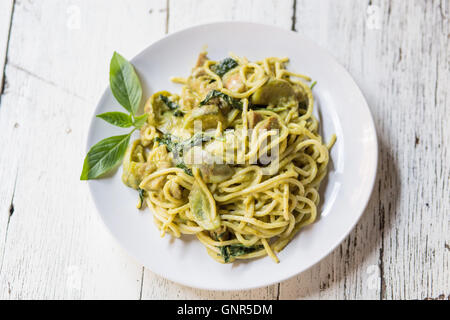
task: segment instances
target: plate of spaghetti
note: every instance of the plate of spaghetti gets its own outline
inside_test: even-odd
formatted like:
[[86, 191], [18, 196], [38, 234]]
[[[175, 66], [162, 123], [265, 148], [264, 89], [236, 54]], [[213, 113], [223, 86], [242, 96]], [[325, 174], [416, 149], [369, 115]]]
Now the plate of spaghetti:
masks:
[[[374, 124], [364, 97], [348, 73], [323, 49], [301, 35], [271, 26], [239, 22], [223, 22], [193, 27], [170, 35], [151, 45], [129, 62], [116, 52], [111, 60], [110, 85], [101, 98], [89, 131], [88, 150], [81, 179], [88, 180], [92, 195], [103, 221], [121, 245], [142, 264], [163, 277], [191, 287], [215, 290], [239, 290], [264, 286], [285, 280], [309, 268], [327, 255], [347, 236], [362, 214], [369, 199], [375, 178], [377, 165], [377, 142]], [[119, 104], [131, 113], [125, 115]]]

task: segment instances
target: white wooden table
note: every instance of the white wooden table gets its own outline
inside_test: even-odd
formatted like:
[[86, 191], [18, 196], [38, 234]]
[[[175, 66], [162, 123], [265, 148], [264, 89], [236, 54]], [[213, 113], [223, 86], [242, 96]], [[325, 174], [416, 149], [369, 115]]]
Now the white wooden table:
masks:
[[[450, 234], [449, 230], [450, 178], [449, 32], [449, 0], [366, 0], [156, 0], [152, 1], [136, 0], [0, 0], [0, 206], [0, 299], [74, 299], [105, 298], [144, 299], [189, 298], [258, 299], [420, 299], [429, 298], [450, 299]], [[365, 94], [376, 122], [380, 146], [379, 170], [375, 188], [365, 213], [355, 229], [333, 253], [308, 271], [283, 283], [256, 290], [235, 292], [213, 292], [190, 289], [158, 277], [128, 256], [112, 238], [97, 216], [86, 184], [79, 181], [89, 123], [97, 102], [108, 83], [109, 59], [115, 49], [130, 58], [165, 34], [196, 24], [224, 20], [244, 20], [276, 25], [303, 33], [327, 49], [348, 69]]]

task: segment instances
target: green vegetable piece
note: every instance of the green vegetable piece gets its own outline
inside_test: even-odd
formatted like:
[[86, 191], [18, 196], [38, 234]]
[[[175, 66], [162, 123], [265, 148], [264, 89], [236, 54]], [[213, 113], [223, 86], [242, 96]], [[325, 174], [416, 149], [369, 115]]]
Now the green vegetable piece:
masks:
[[130, 114], [126, 114], [121, 112], [107, 112], [96, 116], [114, 125], [125, 128], [134, 126], [134, 129], [127, 135], [114, 136], [103, 140], [94, 145], [89, 151], [85, 158], [81, 175], [79, 180], [85, 180], [98, 178], [114, 168], [123, 158], [132, 133], [143, 126], [147, 122], [148, 114], [137, 116], [135, 115], [139, 108], [142, 96], [142, 90], [139, 78], [136, 74], [132, 64], [115, 51], [110, 63], [110, 85], [112, 93], [117, 100]]
[[262, 245], [258, 245], [250, 246], [248, 247], [241, 244], [232, 244], [234, 245], [229, 245], [220, 247], [221, 255], [224, 260], [225, 263], [233, 262], [235, 257], [240, 256], [258, 251], [263, 249], [264, 247]]
[[146, 163], [139, 159], [144, 159], [144, 150], [139, 139], [132, 142], [128, 147], [124, 156], [123, 165], [122, 182], [129, 187], [135, 189], [139, 190], [139, 185], [145, 175]]
[[216, 229], [220, 227], [221, 221], [220, 217], [217, 213], [213, 219], [212, 217], [215, 212], [212, 212], [213, 208], [211, 206], [207, 196], [197, 183], [194, 183], [190, 192], [189, 197], [189, 202], [192, 214], [196, 223], [206, 230], [212, 230]]
[[221, 77], [231, 70], [238, 66], [238, 63], [233, 59], [228, 57], [224, 59], [217, 64], [212, 66], [211, 69], [214, 72], [219, 76]]
[[134, 121], [134, 125], [136, 128], [140, 128], [147, 122], [148, 114], [143, 114], [143, 115], [135, 117]]
[[181, 110], [177, 110], [174, 112], [174, 116], [179, 117], [184, 117], [184, 112], [180, 111]]
[[102, 140], [93, 146], [89, 151], [85, 158], [81, 175], [80, 180], [85, 180], [98, 178], [118, 165], [121, 161], [126, 151], [133, 130], [129, 134], [110, 137]]
[[234, 170], [229, 166], [230, 165], [213, 163], [214, 164], [200, 164], [199, 169], [205, 182], [210, 183], [219, 183], [224, 181], [231, 177], [234, 173]]
[[142, 209], [143, 204], [144, 202], [145, 190], [141, 189], [142, 188], [138, 188], [139, 198], [138, 209]]
[[[227, 106], [240, 110], [242, 110], [242, 104], [239, 99], [233, 98], [217, 90], [211, 90], [206, 96], [204, 100], [200, 102], [199, 106], [202, 106], [211, 103], [218, 105], [219, 105], [220, 108]], [[218, 102], [214, 101], [217, 97], [219, 100]]]
[[112, 93], [119, 103], [128, 111], [133, 114], [136, 114], [139, 108], [142, 96], [142, 88], [138, 77], [131, 63], [115, 51], [110, 64], [110, 85]]
[[183, 147], [185, 150], [188, 149], [192, 148], [192, 147], [200, 145], [204, 142], [207, 142], [213, 139], [213, 136], [200, 132], [202, 133], [197, 133], [190, 138], [182, 142]]
[[176, 103], [170, 100], [169, 99], [168, 97], [161, 94], [159, 97], [167, 107], [171, 110], [175, 110], [179, 108], [181, 107]]
[[126, 128], [131, 127], [133, 124], [131, 116], [128, 114], [120, 112], [108, 112], [95, 116], [102, 119], [111, 124], [119, 127]]
[[176, 136], [169, 134], [164, 134], [162, 138], [156, 137], [154, 140], [160, 144], [166, 145], [168, 151], [173, 153], [176, 159], [183, 156], [184, 151], [186, 151], [195, 146], [201, 145], [203, 142], [207, 142], [213, 139], [213, 136], [206, 134], [202, 132], [194, 135], [190, 138], [180, 142]]
[[271, 79], [264, 85], [260, 88], [256, 90], [252, 97], [252, 103], [258, 105], [267, 105], [282, 106], [287, 104], [296, 103], [297, 99], [296, 94], [292, 86], [287, 81], [279, 79]]
[[164, 134], [162, 138], [156, 137], [155, 140], [157, 142], [160, 144], [166, 145], [167, 151], [172, 152], [176, 152], [179, 148], [179, 143], [176, 141], [174, 140], [178, 140], [175, 137], [170, 134]]
[[181, 162], [177, 164], [176, 167], [183, 169], [185, 173], [191, 176], [193, 176], [192, 170], [186, 166], [187, 165], [183, 162]]
[[195, 121], [201, 121], [203, 129], [207, 129], [216, 128], [218, 121], [225, 123], [226, 120], [224, 116], [217, 105], [211, 104], [207, 104], [209, 105], [204, 105], [197, 108], [193, 109], [189, 116], [185, 122], [185, 127], [192, 127]]

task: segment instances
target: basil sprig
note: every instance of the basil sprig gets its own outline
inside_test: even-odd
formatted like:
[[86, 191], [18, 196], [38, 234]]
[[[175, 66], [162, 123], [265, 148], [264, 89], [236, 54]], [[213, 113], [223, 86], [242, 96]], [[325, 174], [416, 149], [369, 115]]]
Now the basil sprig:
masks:
[[99, 178], [113, 169], [121, 162], [128, 146], [132, 133], [143, 126], [146, 122], [148, 115], [144, 114], [139, 116], [136, 115], [140, 107], [142, 96], [142, 89], [140, 81], [131, 63], [115, 51], [110, 64], [110, 85], [112, 93], [121, 106], [126, 109], [129, 113], [117, 112], [105, 112], [96, 116], [113, 125], [124, 128], [134, 127], [128, 134], [109, 137], [100, 141], [89, 150], [85, 158], [81, 175], [79, 180], [86, 180]]

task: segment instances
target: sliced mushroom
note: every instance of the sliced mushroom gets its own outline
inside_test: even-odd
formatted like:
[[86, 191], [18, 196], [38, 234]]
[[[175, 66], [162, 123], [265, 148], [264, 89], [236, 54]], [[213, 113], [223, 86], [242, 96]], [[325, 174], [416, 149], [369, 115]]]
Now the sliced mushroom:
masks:
[[182, 199], [182, 191], [180, 185], [172, 181], [169, 188], [171, 194], [174, 198], [179, 200]]
[[252, 103], [261, 105], [284, 106], [290, 104], [297, 104], [297, 98], [296, 93], [292, 86], [288, 81], [279, 79], [271, 79], [264, 85], [260, 88], [256, 90], [252, 97]]
[[214, 163], [210, 164], [202, 164], [198, 167], [205, 182], [210, 183], [219, 183], [224, 181], [231, 177], [234, 173], [234, 172], [233, 168], [228, 165], [224, 164], [221, 164]]
[[258, 112], [251, 110], [249, 110], [247, 115], [248, 123], [248, 127], [251, 129], [255, 127], [257, 123], [258, 123], [263, 120], [263, 116]]
[[265, 122], [261, 127], [262, 130], [267, 130], [267, 131], [275, 129], [280, 129], [280, 124], [278, 118], [274, 116], [272, 116], [263, 121]]

